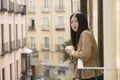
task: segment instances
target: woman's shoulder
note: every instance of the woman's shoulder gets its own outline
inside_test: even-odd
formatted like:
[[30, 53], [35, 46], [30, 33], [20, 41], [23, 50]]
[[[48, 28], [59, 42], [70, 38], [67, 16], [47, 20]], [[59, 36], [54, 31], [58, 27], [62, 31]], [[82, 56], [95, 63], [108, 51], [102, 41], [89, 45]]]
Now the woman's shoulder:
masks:
[[88, 36], [92, 36], [92, 32], [88, 30], [84, 30], [81, 34], [81, 36], [86, 36], [84, 35]]

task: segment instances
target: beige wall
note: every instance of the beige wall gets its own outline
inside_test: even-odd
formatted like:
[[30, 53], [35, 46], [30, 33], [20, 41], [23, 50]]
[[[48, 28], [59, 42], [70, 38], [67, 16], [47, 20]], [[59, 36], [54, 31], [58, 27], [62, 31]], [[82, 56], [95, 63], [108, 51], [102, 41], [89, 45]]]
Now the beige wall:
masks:
[[[103, 24], [104, 22], [104, 60], [105, 74], [104, 73], [105, 77], [103, 77], [107, 80], [118, 80], [117, 77], [117, 35], [116, 31], [117, 33], [116, 16], [116, 0], [112, 1], [114, 0], [103, 0], [103, 5], [104, 7], [103, 11], [104, 19], [103, 17], [104, 21]], [[108, 56], [109, 54], [109, 58]]]
[[116, 8], [117, 12], [117, 60], [118, 72], [118, 80], [120, 79], [120, 22], [119, 24], [120, 20], [120, 0], [117, 0], [116, 5], [117, 10]]

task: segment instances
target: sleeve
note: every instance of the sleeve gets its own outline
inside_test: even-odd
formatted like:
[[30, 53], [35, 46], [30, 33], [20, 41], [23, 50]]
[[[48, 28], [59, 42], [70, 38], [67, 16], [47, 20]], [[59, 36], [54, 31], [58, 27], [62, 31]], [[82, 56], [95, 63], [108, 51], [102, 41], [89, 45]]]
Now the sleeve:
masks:
[[[92, 47], [91, 43], [92, 45], [91, 38], [90, 39], [91, 35], [87, 33], [84, 33], [84, 35], [81, 35], [82, 42], [82, 46], [80, 46], [81, 48], [81, 50], [73, 51], [71, 55], [72, 56], [76, 58], [80, 58], [84, 61], [86, 62], [91, 56], [92, 48]], [[78, 44], [78, 46], [79, 46], [79, 45]]]

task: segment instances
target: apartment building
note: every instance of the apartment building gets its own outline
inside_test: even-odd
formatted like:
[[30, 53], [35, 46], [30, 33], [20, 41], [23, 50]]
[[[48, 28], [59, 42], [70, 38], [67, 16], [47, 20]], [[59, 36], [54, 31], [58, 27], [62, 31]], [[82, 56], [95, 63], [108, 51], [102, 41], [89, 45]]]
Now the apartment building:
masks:
[[40, 78], [43, 77], [49, 78], [53, 78], [57, 77], [57, 76], [62, 74], [66, 75], [66, 74], [68, 71], [68, 67], [69, 65], [64, 62], [63, 61], [63, 55], [62, 51], [63, 49], [62, 44], [70, 39], [69, 24], [69, 18], [71, 14], [71, 2], [66, 0], [28, 0], [27, 9], [27, 47], [34, 50], [33, 54], [32, 55], [31, 65], [33, 75]]
[[21, 57], [20, 48], [24, 47], [25, 43], [25, 38], [26, 40], [25, 33], [25, 8], [26, 10], [25, 1], [23, 0], [0, 0], [0, 80], [19, 80], [21, 76]]

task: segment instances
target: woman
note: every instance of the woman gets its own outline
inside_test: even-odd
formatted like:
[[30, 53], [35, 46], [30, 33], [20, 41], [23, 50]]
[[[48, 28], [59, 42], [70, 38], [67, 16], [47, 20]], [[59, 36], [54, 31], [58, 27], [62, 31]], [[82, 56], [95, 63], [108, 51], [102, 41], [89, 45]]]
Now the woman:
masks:
[[[77, 80], [78, 78], [77, 62], [78, 58], [82, 59], [83, 63], [83, 66], [86, 67], [99, 67], [98, 51], [98, 49], [96, 43], [96, 42], [92, 33], [88, 28], [88, 24], [87, 19], [82, 13], [77, 13], [75, 14], [76, 13], [72, 14], [70, 18], [70, 22], [71, 34], [72, 46], [66, 46], [66, 48], [65, 49], [68, 54], [73, 57], [74, 65], [74, 69], [73, 80]], [[94, 70], [82, 70], [82, 80], [95, 80], [95, 74]], [[101, 70], [97, 70], [97, 76], [98, 80], [103, 80], [102, 72]]]

